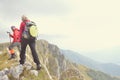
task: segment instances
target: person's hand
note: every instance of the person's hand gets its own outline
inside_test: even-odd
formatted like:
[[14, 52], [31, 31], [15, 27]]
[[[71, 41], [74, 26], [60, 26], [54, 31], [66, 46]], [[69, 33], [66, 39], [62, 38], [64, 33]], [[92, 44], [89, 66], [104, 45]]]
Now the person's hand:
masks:
[[11, 36], [13, 35], [9, 33], [9, 36]]

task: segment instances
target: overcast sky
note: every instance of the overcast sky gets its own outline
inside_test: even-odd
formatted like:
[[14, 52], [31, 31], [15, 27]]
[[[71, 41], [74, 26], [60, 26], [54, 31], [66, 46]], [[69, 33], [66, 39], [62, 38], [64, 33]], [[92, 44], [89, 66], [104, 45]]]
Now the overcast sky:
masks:
[[[113, 60], [117, 61], [115, 62], [120, 62], [120, 57], [118, 59], [118, 55], [120, 56], [120, 51], [118, 51], [114, 53], [114, 50], [119, 47], [120, 49], [120, 1], [118, 0], [1, 0], [0, 3], [0, 26], [2, 30], [0, 33], [4, 34], [5, 31], [9, 30], [10, 26], [13, 25], [17, 26], [19, 29], [19, 27], [21, 20], [21, 15], [25, 14], [26, 15], [27, 15], [29, 19], [36, 22], [40, 32], [40, 37], [45, 39], [50, 42], [55, 44], [59, 47], [65, 49], [70, 49], [81, 53], [82, 54], [97, 60], [99, 61], [103, 61], [110, 62]], [[110, 50], [113, 49], [113, 54], [108, 51]], [[106, 57], [103, 59], [104, 53]], [[6, 34], [5, 36], [3, 37], [8, 38]], [[97, 55], [103, 55], [98, 57]], [[111, 55], [115, 55], [114, 57]]]

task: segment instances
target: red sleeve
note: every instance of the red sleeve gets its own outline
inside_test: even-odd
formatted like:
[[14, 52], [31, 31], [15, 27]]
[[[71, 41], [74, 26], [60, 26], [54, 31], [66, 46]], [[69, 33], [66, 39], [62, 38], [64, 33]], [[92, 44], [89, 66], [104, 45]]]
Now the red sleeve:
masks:
[[20, 27], [20, 38], [22, 38], [22, 34], [24, 30], [26, 24], [24, 23], [31, 21], [29, 20], [24, 21], [26, 22], [21, 22]]
[[25, 24], [24, 22], [21, 22], [20, 27], [20, 38], [22, 38], [22, 34], [24, 30]]

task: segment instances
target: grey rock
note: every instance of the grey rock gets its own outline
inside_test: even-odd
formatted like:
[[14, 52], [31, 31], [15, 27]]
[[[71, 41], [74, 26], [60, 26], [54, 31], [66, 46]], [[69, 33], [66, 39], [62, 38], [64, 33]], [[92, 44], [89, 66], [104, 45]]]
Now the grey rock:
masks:
[[3, 75], [5, 76], [0, 77], [0, 80], [9, 80], [9, 79], [7, 75]]
[[6, 68], [3, 70], [6, 75], [10, 73], [10, 70], [7, 68]]
[[38, 71], [34, 70], [31, 70], [30, 73], [36, 76], [38, 76]]
[[6, 75], [9, 73], [9, 69], [7, 68], [3, 69], [5, 70], [0, 71], [0, 80], [9, 80], [8, 76]]
[[4, 71], [0, 71], [0, 77], [4, 76], [5, 74], [5, 72]]
[[15, 67], [11, 67], [10, 72], [14, 78], [19, 79], [20, 74], [23, 72], [23, 66], [21, 65], [19, 65]]

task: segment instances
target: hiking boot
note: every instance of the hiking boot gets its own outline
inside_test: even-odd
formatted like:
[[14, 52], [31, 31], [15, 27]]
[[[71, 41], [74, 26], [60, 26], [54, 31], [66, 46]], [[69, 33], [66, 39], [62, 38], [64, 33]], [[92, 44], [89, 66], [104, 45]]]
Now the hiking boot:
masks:
[[40, 70], [41, 69], [41, 65], [39, 63], [37, 66], [37, 70]]
[[16, 55], [14, 54], [12, 54], [12, 58], [16, 58]]
[[7, 60], [15, 59], [15, 57], [11, 57]]
[[7, 60], [15, 59], [16, 57], [15, 53], [14, 55], [13, 53], [10, 58]]

